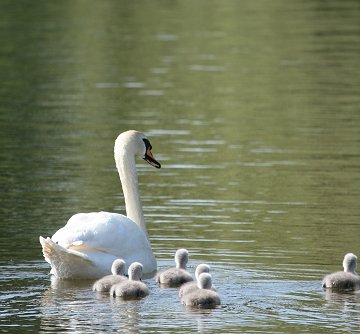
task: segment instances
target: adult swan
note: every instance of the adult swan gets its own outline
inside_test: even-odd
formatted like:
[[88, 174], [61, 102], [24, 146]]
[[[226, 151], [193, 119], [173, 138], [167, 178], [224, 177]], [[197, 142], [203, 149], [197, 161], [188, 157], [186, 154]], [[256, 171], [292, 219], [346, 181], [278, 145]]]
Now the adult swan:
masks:
[[124, 260], [127, 266], [134, 262], [140, 262], [143, 266], [143, 273], [149, 275], [153, 274], [158, 267], [147, 236], [147, 232], [138, 189], [138, 179], [136, 169], [135, 157], [140, 156], [151, 165], [157, 168], [162, 167], [153, 157], [151, 144], [144, 134], [131, 130], [120, 134], [115, 141], [114, 154], [116, 164], [122, 185], [125, 201], [127, 216], [115, 213], [102, 212], [80, 213], [73, 215], [64, 227], [60, 228], [51, 238], [44, 238], [40, 236], [40, 241], [45, 259], [51, 266], [51, 273], [59, 278], [70, 278], [93, 279], [101, 277], [110, 273], [112, 262], [119, 257]]

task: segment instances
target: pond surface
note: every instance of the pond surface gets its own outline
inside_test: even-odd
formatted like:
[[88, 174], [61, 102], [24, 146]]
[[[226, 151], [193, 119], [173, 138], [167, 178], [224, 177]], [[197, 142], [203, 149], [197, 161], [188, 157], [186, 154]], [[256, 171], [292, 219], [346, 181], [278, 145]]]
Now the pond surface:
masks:
[[[248, 333], [343, 333], [360, 331], [360, 293], [341, 294], [322, 291], [321, 281], [325, 273], [340, 270], [344, 253], [352, 252], [360, 256], [360, 94], [360, 8], [358, 0], [252, 1], [152, 1], [136, 2], [114, 1], [20, 1], [1, 1], [0, 8], [0, 74], [0, 219], [0, 332], [52, 332], [193, 333], [197, 332]], [[180, 304], [176, 289], [160, 289], [151, 278], [146, 280], [151, 294], [142, 301], [126, 302], [98, 295], [91, 291], [92, 282], [57, 281], [48, 276], [49, 267], [42, 256], [38, 235], [50, 236], [75, 213], [102, 210], [124, 213], [124, 202], [113, 159], [113, 141], [119, 133], [132, 128], [145, 132], [150, 138], [155, 156], [162, 165], [162, 170], [155, 170], [139, 159], [140, 189], [151, 242], [160, 270], [173, 265], [173, 255], [177, 248], [187, 248], [190, 254], [190, 272], [202, 261], [210, 265], [214, 283], [221, 296], [222, 306], [210, 311], [191, 311]]]

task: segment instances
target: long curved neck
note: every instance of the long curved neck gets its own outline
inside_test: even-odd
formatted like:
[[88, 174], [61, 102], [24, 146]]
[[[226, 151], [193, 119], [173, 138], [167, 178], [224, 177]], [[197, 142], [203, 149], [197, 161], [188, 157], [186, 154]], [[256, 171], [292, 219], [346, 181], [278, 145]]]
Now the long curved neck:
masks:
[[127, 152], [122, 152], [118, 160], [116, 160], [116, 164], [119, 174], [122, 186], [124, 196], [125, 200], [126, 211], [127, 217], [132, 220], [141, 227], [145, 234], [147, 234], [146, 225], [142, 208], [139, 191], [138, 182], [138, 178], [136, 169], [135, 156], [130, 156], [125, 153]]

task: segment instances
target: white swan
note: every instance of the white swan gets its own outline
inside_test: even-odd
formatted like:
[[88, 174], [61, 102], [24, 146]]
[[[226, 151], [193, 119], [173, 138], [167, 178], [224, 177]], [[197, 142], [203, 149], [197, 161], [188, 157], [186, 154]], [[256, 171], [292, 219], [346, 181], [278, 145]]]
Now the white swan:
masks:
[[112, 274], [111, 275], [107, 275], [103, 277], [96, 281], [93, 285], [93, 291], [102, 292], [109, 292], [111, 288], [112, 285], [119, 283], [127, 279], [125, 275], [124, 269], [125, 267], [125, 263], [126, 262], [121, 259], [116, 259], [113, 263], [111, 269]]
[[200, 273], [198, 280], [198, 289], [188, 293], [182, 296], [181, 301], [184, 305], [188, 306], [204, 308], [211, 308], [217, 306], [215, 305], [220, 305], [220, 298], [218, 293], [212, 290], [211, 291], [212, 285], [212, 276], [208, 273]]
[[[184, 295], [188, 293], [192, 292], [198, 289], [198, 283], [199, 277], [201, 273], [209, 273], [210, 271], [210, 267], [206, 264], [200, 264], [196, 267], [195, 274], [196, 281], [191, 281], [184, 284], [180, 287], [179, 292], [178, 294], [180, 298]], [[214, 291], [216, 291], [215, 287], [213, 286], [210, 288]]]
[[99, 278], [110, 273], [111, 265], [116, 258], [122, 258], [128, 264], [137, 261], [143, 263], [143, 274], [153, 274], [157, 268], [156, 260], [153, 254], [150, 243], [147, 237], [147, 232], [138, 189], [138, 179], [136, 169], [135, 156], [139, 156], [158, 169], [162, 166], [153, 157], [151, 144], [144, 134], [131, 130], [120, 134], [115, 141], [114, 155], [124, 194], [127, 216], [115, 213], [101, 212], [81, 213], [73, 215], [64, 227], [60, 229], [50, 238], [39, 237], [45, 259], [51, 266], [51, 273], [60, 278], [77, 278], [86, 279]]
[[177, 287], [187, 282], [193, 281], [192, 275], [186, 271], [186, 267], [188, 260], [188, 251], [185, 249], [178, 249], [175, 254], [175, 258], [176, 268], [170, 268], [157, 274], [156, 278], [155, 278], [158, 283], [166, 285], [170, 287]]
[[128, 272], [129, 278], [123, 281], [112, 286], [110, 290], [110, 296], [116, 297], [120, 297], [124, 299], [136, 299], [145, 297], [149, 294], [149, 290], [145, 283], [141, 282], [140, 280], [142, 276], [142, 271], [143, 267], [139, 262], [135, 262], [130, 265]]
[[336, 290], [355, 290], [360, 289], [360, 276], [356, 273], [357, 261], [356, 255], [349, 253], [344, 256], [343, 265], [344, 271], [339, 271], [325, 276], [322, 283], [323, 288], [328, 288]]

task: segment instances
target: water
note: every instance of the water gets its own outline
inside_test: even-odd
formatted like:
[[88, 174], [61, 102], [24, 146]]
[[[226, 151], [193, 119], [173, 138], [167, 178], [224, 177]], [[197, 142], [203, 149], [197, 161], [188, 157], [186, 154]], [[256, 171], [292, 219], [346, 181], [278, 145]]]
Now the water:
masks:
[[[0, 332], [145, 332], [308, 333], [357, 332], [360, 318], [360, 298], [358, 293], [339, 294], [321, 290], [321, 279], [326, 273], [341, 269], [342, 256], [349, 251], [359, 255], [360, 135], [359, 93], [359, 1], [228, 1], [210, 2], [201, 0], [174, 2], [66, 1], [50, 2], [2, 1], [0, 13], [2, 47], [0, 53], [0, 194], [1, 198], [0, 251], [1, 280]], [[117, 134], [130, 128], [144, 131], [151, 139], [155, 156], [162, 164], [162, 170], [155, 170], [139, 160], [140, 187], [150, 238], [160, 269], [171, 266], [176, 248], [185, 247], [190, 251], [190, 272], [202, 261], [210, 264], [214, 282], [221, 296], [222, 306], [212, 311], [191, 311], [181, 306], [175, 289], [161, 289], [149, 278], [150, 295], [144, 300], [126, 303], [97, 295], [91, 291], [91, 282], [59, 282], [48, 277], [49, 268], [42, 257], [38, 236], [51, 236], [73, 213], [102, 210], [124, 212], [124, 203], [113, 160], [113, 142]]]

